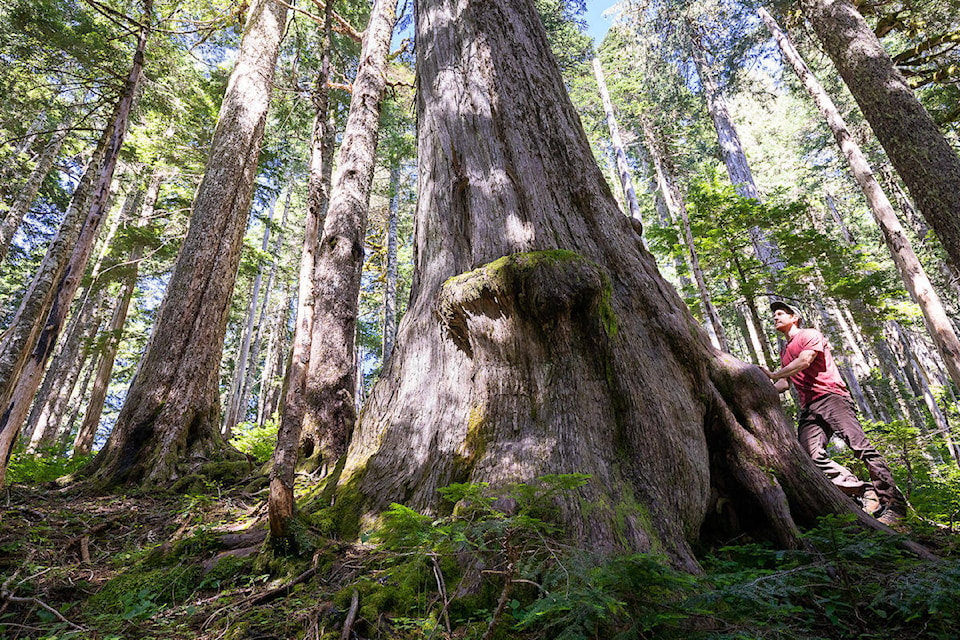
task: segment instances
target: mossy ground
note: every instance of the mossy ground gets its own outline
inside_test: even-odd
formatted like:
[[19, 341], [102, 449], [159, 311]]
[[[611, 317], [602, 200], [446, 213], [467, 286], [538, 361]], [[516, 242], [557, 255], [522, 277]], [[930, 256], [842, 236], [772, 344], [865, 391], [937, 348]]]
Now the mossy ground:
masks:
[[[492, 619], [498, 621], [488, 638], [690, 638], [948, 638], [960, 609], [960, 565], [957, 536], [931, 530], [925, 542], [938, 544], [945, 560], [936, 566], [903, 556], [896, 544], [846, 529], [843, 522], [830, 522], [807, 535], [822, 555], [778, 551], [754, 542], [704, 551], [705, 576], [695, 578], [669, 569], [654, 556], [637, 555], [603, 559], [565, 543], [528, 509], [511, 516], [498, 512], [481, 487], [462, 486], [481, 506], [444, 518], [427, 517], [399, 507], [371, 543], [327, 537], [337, 515], [329, 510], [305, 513], [295, 555], [252, 533], [264, 527], [264, 493], [249, 494], [240, 479], [235, 486], [207, 484], [207, 493], [97, 496], [54, 487], [17, 485], [5, 489], [0, 536], [0, 636], [5, 639], [285, 639], [331, 640], [339, 637], [355, 592], [360, 600], [352, 638], [478, 640], [486, 635]], [[507, 580], [513, 589], [498, 612]], [[227, 542], [228, 537], [243, 534], [247, 543]]]

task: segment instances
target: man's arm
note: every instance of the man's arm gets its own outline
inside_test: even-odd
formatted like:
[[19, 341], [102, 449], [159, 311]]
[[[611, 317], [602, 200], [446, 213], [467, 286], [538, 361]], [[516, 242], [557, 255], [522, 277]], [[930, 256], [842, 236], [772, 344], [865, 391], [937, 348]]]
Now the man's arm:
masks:
[[792, 361], [784, 367], [776, 371], [772, 372], [764, 370], [768, 377], [773, 381], [784, 381], [791, 376], [804, 370], [812, 364], [816, 357], [817, 351], [809, 349], [801, 351], [799, 355]]

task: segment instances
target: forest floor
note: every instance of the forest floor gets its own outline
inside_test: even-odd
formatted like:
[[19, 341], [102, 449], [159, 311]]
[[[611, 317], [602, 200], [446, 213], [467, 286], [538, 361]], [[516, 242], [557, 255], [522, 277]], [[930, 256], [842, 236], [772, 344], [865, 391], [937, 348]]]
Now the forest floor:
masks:
[[[953, 638], [960, 613], [960, 536], [933, 526], [916, 532], [914, 537], [937, 551], [944, 561], [927, 564], [900, 552], [893, 540], [864, 535], [839, 522], [828, 522], [807, 535], [822, 555], [785, 552], [752, 542], [713, 550], [702, 559], [707, 575], [694, 578], [673, 572], [646, 556], [634, 555], [607, 562], [566, 547], [535, 520], [513, 520], [495, 512], [469, 521], [437, 520], [399, 509], [388, 520], [388, 531], [371, 541], [348, 543], [328, 539], [306, 519], [300, 554], [279, 553], [266, 541], [264, 493], [245, 487], [208, 487], [207, 493], [94, 495], [48, 483], [40, 486], [10, 485], [0, 497], [0, 637], [7, 639], [278, 639], [388, 638], [393, 639], [598, 638]], [[466, 566], [476, 567], [476, 581], [464, 580]]]

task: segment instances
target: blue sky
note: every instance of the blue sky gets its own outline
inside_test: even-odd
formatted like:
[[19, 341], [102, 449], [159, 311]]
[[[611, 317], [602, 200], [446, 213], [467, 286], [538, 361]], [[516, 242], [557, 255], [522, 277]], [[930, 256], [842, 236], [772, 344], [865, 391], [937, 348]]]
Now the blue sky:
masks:
[[610, 20], [602, 18], [602, 12], [615, 4], [615, 0], [586, 0], [587, 10], [584, 17], [588, 24], [588, 34], [592, 36], [598, 45], [602, 40], [610, 26]]

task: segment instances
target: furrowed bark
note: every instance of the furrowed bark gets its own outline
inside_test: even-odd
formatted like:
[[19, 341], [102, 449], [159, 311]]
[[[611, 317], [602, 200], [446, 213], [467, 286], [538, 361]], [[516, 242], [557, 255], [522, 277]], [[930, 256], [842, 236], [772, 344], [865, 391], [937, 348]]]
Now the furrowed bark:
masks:
[[313, 99], [315, 110], [311, 143], [311, 152], [307, 211], [299, 272], [297, 305], [293, 340], [287, 374], [281, 394], [280, 421], [273, 463], [268, 502], [268, 511], [271, 535], [277, 538], [287, 538], [288, 524], [294, 513], [295, 506], [293, 488], [297, 460], [312, 455], [316, 446], [311, 440], [305, 450], [302, 445], [303, 422], [306, 409], [306, 382], [310, 359], [313, 334], [317, 257], [321, 232], [329, 203], [329, 189], [332, 173], [335, 125], [329, 107], [329, 83], [331, 68], [331, 47], [332, 1], [324, 6], [324, 30], [321, 70], [317, 78]]
[[272, 82], [287, 13], [286, 5], [272, 0], [257, 0], [251, 4], [238, 57], [226, 89], [203, 178], [194, 200], [190, 225], [159, 312], [151, 338], [110, 439], [87, 470], [98, 484], [139, 484], [146, 487], [168, 483], [195, 465], [216, 456], [233, 456], [219, 433], [220, 415], [217, 381], [226, 325], [254, 183], [272, 87]]
[[300, 444], [305, 450], [312, 439], [314, 455], [308, 466], [332, 468], [338, 458], [344, 454], [356, 419], [354, 397], [356, 386], [355, 341], [357, 312], [369, 200], [375, 166], [382, 99], [386, 88], [387, 63], [396, 15], [396, 0], [378, 0], [372, 7], [370, 22], [365, 32], [361, 61], [353, 87], [350, 110], [331, 189], [330, 201], [317, 258], [314, 282], [315, 304], [309, 367], [306, 380], [306, 407]]
[[852, 3], [847, 0], [803, 0], [801, 4], [804, 14], [853, 96], [924, 217], [939, 238], [954, 265], [960, 265], [960, 167], [960, 158], [919, 101], [876, 36]]

